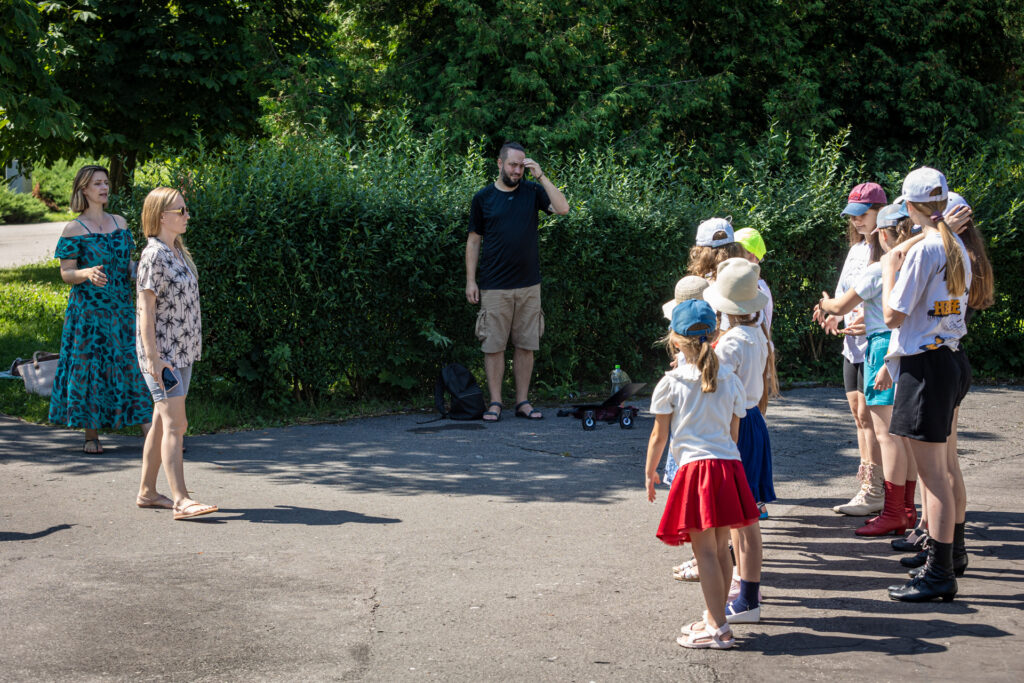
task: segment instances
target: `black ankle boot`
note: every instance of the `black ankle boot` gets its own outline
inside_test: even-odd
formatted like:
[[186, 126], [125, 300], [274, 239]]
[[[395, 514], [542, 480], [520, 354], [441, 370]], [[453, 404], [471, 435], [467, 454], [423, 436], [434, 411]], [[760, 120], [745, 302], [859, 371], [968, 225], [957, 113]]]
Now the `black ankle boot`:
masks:
[[929, 545], [929, 551], [924, 573], [912, 579], [906, 584], [898, 589], [889, 591], [889, 597], [893, 600], [911, 602], [924, 602], [939, 599], [945, 602], [953, 600], [958, 590], [952, 566], [952, 543], [941, 543], [932, 539]]
[[928, 547], [931, 539], [928, 539], [929, 543], [926, 543], [924, 548], [914, 555], [901, 558], [899, 563], [903, 566], [911, 569], [920, 567], [924, 565], [928, 556]]
[[[968, 556], [965, 548], [957, 548], [954, 544], [953, 549], [953, 556], [952, 563], [954, 574], [957, 578], [962, 577], [965, 573], [968, 566]], [[924, 572], [924, 566], [908, 570], [908, 575], [912, 578], [918, 576]]]
[[891, 545], [894, 550], [901, 552], [917, 552], [923, 549], [925, 543], [928, 537], [926, 529], [920, 527], [916, 527], [905, 537], [891, 541]]

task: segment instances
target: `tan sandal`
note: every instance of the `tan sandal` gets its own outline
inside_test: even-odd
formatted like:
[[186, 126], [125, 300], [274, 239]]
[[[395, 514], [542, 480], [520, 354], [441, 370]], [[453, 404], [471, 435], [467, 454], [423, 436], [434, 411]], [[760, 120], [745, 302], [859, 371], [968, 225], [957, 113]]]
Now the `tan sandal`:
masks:
[[673, 578], [678, 581], [695, 582], [700, 581], [699, 570], [697, 564], [696, 558], [677, 566], [673, 567]]
[[174, 509], [173, 501], [169, 498], [158, 493], [155, 498], [147, 498], [139, 495], [136, 502], [138, 508]]
[[218, 511], [217, 505], [208, 505], [193, 501], [181, 506], [174, 506], [174, 520], [180, 520], [187, 519], [207, 514]]

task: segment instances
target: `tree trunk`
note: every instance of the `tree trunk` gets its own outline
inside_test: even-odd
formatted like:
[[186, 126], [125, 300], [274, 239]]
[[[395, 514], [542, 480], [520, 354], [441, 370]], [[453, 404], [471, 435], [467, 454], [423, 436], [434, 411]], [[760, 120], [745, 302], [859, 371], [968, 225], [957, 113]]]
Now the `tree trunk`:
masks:
[[135, 170], [137, 159], [137, 152], [133, 150], [130, 151], [124, 150], [112, 154], [110, 158], [110, 172], [111, 194], [121, 194], [123, 190], [130, 191], [133, 183]]

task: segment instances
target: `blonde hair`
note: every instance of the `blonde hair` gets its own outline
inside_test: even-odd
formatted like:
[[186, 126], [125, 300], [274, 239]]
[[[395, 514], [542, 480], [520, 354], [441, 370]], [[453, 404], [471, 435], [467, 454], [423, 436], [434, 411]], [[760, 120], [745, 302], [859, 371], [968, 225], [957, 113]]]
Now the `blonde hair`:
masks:
[[698, 246], [691, 247], [687, 274], [702, 277], [713, 277], [717, 272], [718, 265], [729, 258], [744, 257], [745, 249], [738, 242], [731, 242], [720, 247]]
[[77, 213], [82, 213], [88, 208], [89, 203], [84, 194], [84, 190], [90, 183], [95, 173], [101, 172], [109, 178], [109, 173], [106, 168], [98, 165], [86, 165], [79, 169], [74, 178], [70, 200], [70, 211]]
[[[943, 200], [924, 202], [911, 202], [911, 204], [932, 221], [939, 230], [946, 256], [946, 280], [947, 292], [952, 296], [961, 296], [967, 290], [965, 265], [955, 236], [944, 220], [943, 213], [948, 202], [944, 199]], [[935, 188], [933, 194], [940, 194], [943, 188]]]
[[988, 257], [983, 237], [971, 218], [967, 220], [965, 229], [960, 233], [960, 237], [964, 244], [970, 258], [972, 274], [971, 283], [969, 290], [968, 306], [975, 310], [984, 310], [992, 306], [994, 302], [994, 276], [991, 264]]
[[711, 345], [717, 336], [717, 330], [711, 332], [702, 338], [695, 336], [683, 336], [671, 330], [666, 336], [659, 340], [659, 343], [664, 345], [670, 356], [674, 358], [677, 352], [682, 352], [687, 361], [697, 366], [701, 373], [701, 387], [703, 393], [714, 393], [717, 389], [717, 378], [719, 367], [718, 359]]
[[[146, 196], [141, 213], [141, 221], [143, 234], [147, 237], [157, 237], [160, 232], [160, 221], [163, 213], [177, 198], [182, 196], [178, 190], [167, 187], [157, 187]], [[174, 241], [174, 245], [180, 252], [194, 275], [198, 276], [196, 267], [190, 252], [183, 242], [181, 235], [176, 235]]]

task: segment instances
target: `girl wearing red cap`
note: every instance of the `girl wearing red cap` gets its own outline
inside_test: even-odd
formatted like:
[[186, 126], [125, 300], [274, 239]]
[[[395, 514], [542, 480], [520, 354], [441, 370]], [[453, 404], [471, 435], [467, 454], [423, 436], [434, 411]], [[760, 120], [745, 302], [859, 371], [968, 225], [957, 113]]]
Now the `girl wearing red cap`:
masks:
[[[833, 507], [834, 512], [854, 516], [863, 516], [879, 512], [883, 504], [883, 479], [881, 450], [875, 434], [863, 391], [864, 362], [867, 345], [864, 329], [862, 308], [856, 308], [844, 317], [827, 315], [816, 306], [813, 317], [829, 334], [845, 334], [843, 347], [845, 392], [857, 426], [857, 436], [861, 462], [858, 471], [861, 487], [849, 502]], [[850, 248], [835, 291], [835, 297], [840, 298], [855, 285], [868, 264], [878, 259], [879, 251], [877, 237], [871, 233], [875, 230], [878, 211], [887, 203], [885, 192], [878, 183], [860, 183], [850, 192], [847, 205], [841, 215], [848, 218], [847, 234]], [[838, 331], [839, 320], [845, 321], [844, 330]]]

